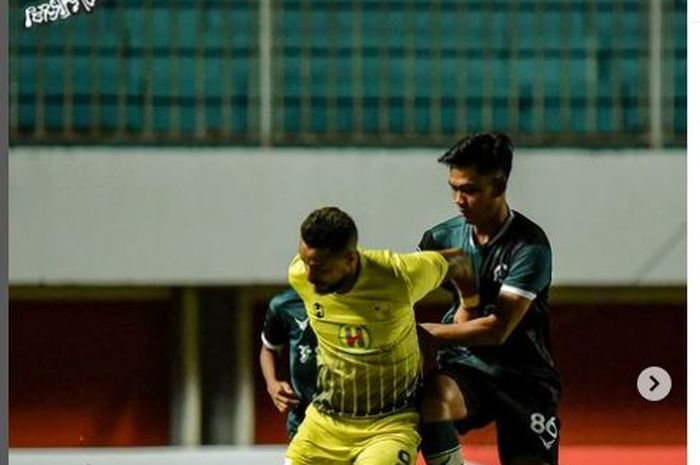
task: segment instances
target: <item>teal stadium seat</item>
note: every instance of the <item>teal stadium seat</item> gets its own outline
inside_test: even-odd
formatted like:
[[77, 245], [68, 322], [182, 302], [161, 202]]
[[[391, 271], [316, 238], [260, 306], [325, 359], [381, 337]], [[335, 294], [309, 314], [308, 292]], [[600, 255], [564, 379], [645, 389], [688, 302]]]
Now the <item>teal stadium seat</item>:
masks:
[[[644, 145], [649, 128], [648, 51], [648, 11], [645, 2], [623, 0], [515, 1], [279, 0], [273, 1], [272, 108], [273, 142], [278, 145], [352, 143], [379, 145], [433, 145], [456, 135], [488, 127], [517, 133], [525, 144], [589, 146], [599, 140], [606, 146]], [[11, 125], [11, 143], [145, 143], [152, 141], [179, 143], [257, 143], [260, 129], [259, 3], [251, 1], [98, 1], [93, 12], [24, 30], [24, 11], [17, 0], [11, 0], [11, 105], [17, 106]], [[684, 145], [686, 129], [686, 1], [663, 0], [664, 65], [664, 138], [666, 145]]]

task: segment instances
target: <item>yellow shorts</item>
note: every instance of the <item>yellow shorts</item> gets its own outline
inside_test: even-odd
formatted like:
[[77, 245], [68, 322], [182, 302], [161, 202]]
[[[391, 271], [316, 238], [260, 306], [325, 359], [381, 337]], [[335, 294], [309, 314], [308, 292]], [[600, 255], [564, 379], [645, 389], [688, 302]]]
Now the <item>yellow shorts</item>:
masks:
[[331, 417], [318, 411], [312, 404], [307, 410], [305, 418], [287, 450], [285, 465], [415, 465], [420, 439], [418, 428], [419, 417], [416, 411], [405, 411], [375, 419], [355, 419]]

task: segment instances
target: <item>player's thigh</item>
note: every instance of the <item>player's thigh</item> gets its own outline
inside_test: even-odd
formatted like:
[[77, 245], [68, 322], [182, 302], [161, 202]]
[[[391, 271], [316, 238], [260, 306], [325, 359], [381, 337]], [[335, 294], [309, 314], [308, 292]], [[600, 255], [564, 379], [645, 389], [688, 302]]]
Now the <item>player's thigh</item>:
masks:
[[495, 419], [494, 399], [492, 393], [494, 389], [486, 380], [485, 376], [478, 371], [466, 366], [457, 364], [449, 364], [434, 373], [439, 377], [434, 379], [448, 379], [450, 382], [443, 384], [443, 392], [426, 391], [422, 394], [424, 399], [432, 397], [447, 397], [448, 402], [447, 413], [443, 418], [426, 416], [421, 408], [423, 422], [452, 420], [460, 434], [465, 433], [472, 429], [483, 427]]
[[434, 371], [425, 379], [420, 400], [420, 410], [423, 421], [428, 422], [458, 420], [465, 418], [467, 415], [467, 406], [462, 391], [454, 373], [446, 371]]
[[410, 441], [398, 440], [394, 438], [388, 438], [384, 439], [379, 439], [373, 442], [362, 450], [354, 462], [354, 465], [414, 465], [416, 461], [418, 444]]
[[289, 445], [285, 454], [285, 460], [284, 465], [351, 465], [351, 460], [338, 460], [333, 457], [334, 452], [334, 445], [322, 442], [318, 443], [303, 436], [300, 430]]
[[352, 461], [352, 441], [339, 429], [334, 421], [321, 414], [313, 408], [308, 408], [306, 417], [289, 445], [285, 454], [285, 465], [350, 465]]
[[418, 412], [411, 411], [392, 415], [372, 422], [367, 429], [368, 436], [359, 445], [354, 465], [413, 465], [416, 460], [417, 452], [420, 442], [420, 436], [418, 432]]

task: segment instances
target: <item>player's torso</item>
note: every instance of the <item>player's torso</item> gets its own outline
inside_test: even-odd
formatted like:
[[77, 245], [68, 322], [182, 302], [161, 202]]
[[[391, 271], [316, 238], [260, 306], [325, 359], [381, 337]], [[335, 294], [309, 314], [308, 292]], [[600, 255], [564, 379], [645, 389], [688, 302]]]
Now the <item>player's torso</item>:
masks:
[[479, 291], [482, 304], [482, 309], [485, 314], [491, 313], [504, 280], [510, 270], [514, 253], [522, 244], [517, 235], [517, 231], [511, 231], [509, 227], [502, 231], [502, 236], [496, 237], [487, 244], [481, 245], [476, 243], [471, 226], [469, 226], [462, 248], [470, 255], [476, 267], [479, 271], [478, 275], [479, 283]]
[[306, 311], [311, 325], [318, 338], [320, 345], [349, 353], [370, 355], [382, 353], [392, 349], [415, 325], [414, 313], [409, 302], [405, 281], [396, 278], [396, 273], [382, 256], [378, 252], [365, 251], [361, 262], [362, 267], [357, 281], [351, 291], [345, 294], [336, 294], [320, 295], [315, 293], [312, 286], [307, 282], [301, 280], [299, 293], [306, 305]]
[[[548, 288], [545, 288], [532, 303], [526, 315], [505, 343], [499, 346], [464, 347], [456, 346], [444, 350], [440, 360], [464, 363], [478, 368], [495, 376], [507, 376], [508, 372], [530, 373], [534, 376], [551, 379], [553, 384], [558, 384], [558, 376], [554, 370], [549, 351], [549, 321], [547, 305]], [[515, 212], [507, 225], [486, 244], [479, 244], [475, 238], [471, 225], [460, 218], [455, 218], [445, 223], [435, 231], [436, 245], [442, 248], [459, 247], [470, 256], [478, 273], [480, 301], [479, 313], [484, 316], [493, 313], [500, 290], [513, 265], [514, 256], [518, 250], [532, 240], [529, 221]], [[443, 318], [443, 323], [452, 323], [456, 306], [456, 302]]]
[[382, 353], [392, 349], [415, 323], [412, 310], [407, 302], [383, 300], [378, 294], [369, 293], [362, 295], [349, 297], [319, 296], [311, 299], [308, 314], [310, 322], [322, 345], [343, 352], [368, 355]]
[[362, 266], [358, 280], [352, 290], [346, 294], [317, 295], [306, 279], [299, 279], [295, 286], [305, 303], [309, 319], [318, 340], [318, 379], [321, 392], [317, 393], [316, 403], [321, 409], [351, 416], [375, 415], [395, 410], [398, 405], [405, 406], [414, 393], [419, 373], [420, 361], [413, 310], [410, 303], [405, 282], [397, 278], [396, 271], [383, 260], [369, 252], [363, 252]]

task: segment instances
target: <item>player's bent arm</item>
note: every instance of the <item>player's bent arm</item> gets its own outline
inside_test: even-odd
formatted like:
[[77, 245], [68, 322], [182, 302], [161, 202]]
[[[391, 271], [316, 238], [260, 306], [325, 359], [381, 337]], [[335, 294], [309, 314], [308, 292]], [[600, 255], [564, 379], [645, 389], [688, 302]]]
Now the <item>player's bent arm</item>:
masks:
[[262, 373], [265, 380], [268, 393], [277, 409], [282, 413], [300, 402], [297, 396], [287, 382], [283, 381], [278, 378], [279, 353], [263, 345], [260, 352], [260, 364]]
[[528, 298], [515, 294], [502, 292], [498, 297], [494, 312], [486, 316], [465, 320], [455, 321], [455, 324], [447, 324], [425, 323], [421, 325], [438, 343], [450, 345], [467, 345], [471, 346], [482, 345], [499, 345], [504, 343], [525, 315], [532, 301]]
[[479, 313], [479, 308], [476, 306], [470, 306], [460, 305], [455, 314], [453, 319], [454, 323], [460, 323], [482, 317]]
[[259, 357], [261, 370], [265, 381], [268, 387], [278, 381], [277, 371], [278, 373], [278, 360], [279, 356], [278, 352], [274, 351], [263, 345], [261, 348]]

